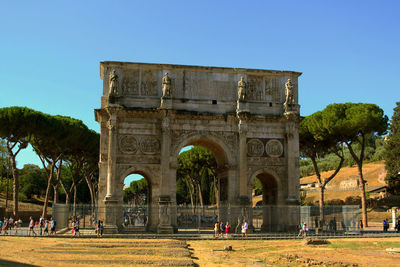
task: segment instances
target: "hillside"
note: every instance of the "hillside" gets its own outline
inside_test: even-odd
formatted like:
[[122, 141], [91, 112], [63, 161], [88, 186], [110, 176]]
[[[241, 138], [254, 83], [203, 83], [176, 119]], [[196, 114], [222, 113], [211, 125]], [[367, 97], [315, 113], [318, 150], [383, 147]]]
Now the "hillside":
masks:
[[[358, 175], [357, 166], [353, 167], [343, 167], [332, 181], [328, 184], [325, 196], [325, 200], [340, 199], [345, 200], [346, 197], [351, 196], [360, 196], [357, 179]], [[384, 180], [386, 175], [385, 165], [384, 162], [376, 162], [372, 163], [368, 163], [363, 166], [363, 171], [364, 177], [367, 182], [366, 186], [367, 192], [369, 191], [386, 185]], [[308, 202], [317, 201], [319, 198], [319, 189], [312, 184], [317, 182], [316, 175], [300, 178], [301, 188], [307, 192], [306, 201]], [[322, 178], [327, 177], [333, 173], [333, 171], [322, 172]]]

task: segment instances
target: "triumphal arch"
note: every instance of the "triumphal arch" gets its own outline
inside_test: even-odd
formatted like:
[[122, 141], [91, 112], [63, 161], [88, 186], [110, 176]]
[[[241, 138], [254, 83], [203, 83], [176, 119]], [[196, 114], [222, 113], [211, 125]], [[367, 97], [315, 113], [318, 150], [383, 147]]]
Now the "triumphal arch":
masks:
[[251, 228], [252, 186], [254, 179], [258, 178], [263, 186], [263, 205], [279, 207], [272, 212], [265, 212], [264, 225], [275, 231], [293, 229], [297, 225], [299, 218], [298, 209], [284, 207], [298, 207], [299, 199], [299, 150], [298, 127], [299, 120], [298, 83], [299, 72], [254, 69], [115, 62], [101, 62], [100, 67], [100, 74], [103, 81], [103, 94], [101, 98], [101, 108], [95, 110], [96, 120], [101, 124], [101, 137], [99, 171], [99, 215], [105, 221], [105, 231], [117, 232], [123, 217], [121, 210], [124, 178], [128, 175], [135, 173], [143, 175], [149, 183], [150, 193], [147, 231], [170, 233], [177, 230], [176, 192], [176, 173], [178, 166], [178, 154], [183, 147], [190, 145], [200, 145], [214, 153], [218, 166], [218, 176], [222, 183], [220, 202], [229, 205], [229, 211], [221, 211], [224, 221], [228, 220], [234, 224], [242, 218], [248, 220]]

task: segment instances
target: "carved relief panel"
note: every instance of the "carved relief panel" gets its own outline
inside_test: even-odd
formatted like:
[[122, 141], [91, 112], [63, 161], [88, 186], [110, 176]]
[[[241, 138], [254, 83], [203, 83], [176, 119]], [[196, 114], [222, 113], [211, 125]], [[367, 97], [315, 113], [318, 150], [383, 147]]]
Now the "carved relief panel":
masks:
[[279, 139], [275, 139], [255, 138], [248, 138], [247, 141], [247, 153], [249, 157], [266, 157], [279, 158], [284, 156], [284, 153], [283, 140]]
[[272, 102], [274, 103], [278, 103], [282, 102], [280, 89], [279, 87], [279, 83], [278, 83], [276, 78], [274, 77], [265, 77], [264, 84], [265, 82], [265, 91], [266, 101]]
[[143, 154], [148, 155], [159, 154], [160, 152], [160, 142], [158, 138], [154, 136], [138, 136], [128, 135], [124, 135], [119, 138], [119, 149], [121, 153], [126, 154]]
[[138, 95], [139, 93], [139, 71], [137, 70], [128, 70], [124, 72], [124, 75], [122, 83], [122, 94], [125, 95]]
[[263, 101], [264, 99], [264, 95], [263, 88], [264, 86], [262, 77], [256, 76], [250, 76], [250, 74], [247, 78], [247, 91], [246, 89], [247, 98], [248, 100], [259, 101]]
[[144, 70], [141, 73], [141, 75], [140, 94], [143, 96], [156, 96], [158, 95], [157, 91], [158, 81], [159, 80], [155, 72]]

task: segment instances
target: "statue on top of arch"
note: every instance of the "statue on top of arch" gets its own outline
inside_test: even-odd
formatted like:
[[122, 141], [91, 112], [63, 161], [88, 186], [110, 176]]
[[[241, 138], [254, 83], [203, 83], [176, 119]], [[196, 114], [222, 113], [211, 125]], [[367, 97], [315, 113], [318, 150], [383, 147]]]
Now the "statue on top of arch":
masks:
[[245, 83], [244, 78], [242, 75], [240, 79], [238, 82], [238, 100], [241, 101], [245, 101], [246, 99], [246, 81]]
[[284, 106], [285, 112], [289, 112], [293, 110], [291, 110], [291, 105], [295, 104], [294, 101], [294, 87], [290, 79], [289, 78], [285, 84], [285, 91], [286, 99], [284, 103]]
[[171, 80], [166, 72], [162, 79], [162, 98], [170, 98], [172, 94], [171, 93]]
[[109, 96], [117, 96], [119, 93], [119, 89], [118, 91], [119, 85], [119, 78], [117, 74], [115, 69], [114, 69], [110, 72], [109, 79]]

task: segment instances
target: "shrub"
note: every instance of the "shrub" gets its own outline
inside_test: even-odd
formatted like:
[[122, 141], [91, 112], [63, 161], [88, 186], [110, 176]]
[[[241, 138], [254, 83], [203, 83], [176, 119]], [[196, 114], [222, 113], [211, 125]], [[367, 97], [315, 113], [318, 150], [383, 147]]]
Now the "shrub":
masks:
[[346, 198], [344, 202], [346, 206], [347, 205], [361, 205], [361, 197], [359, 196], [350, 196]]

